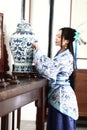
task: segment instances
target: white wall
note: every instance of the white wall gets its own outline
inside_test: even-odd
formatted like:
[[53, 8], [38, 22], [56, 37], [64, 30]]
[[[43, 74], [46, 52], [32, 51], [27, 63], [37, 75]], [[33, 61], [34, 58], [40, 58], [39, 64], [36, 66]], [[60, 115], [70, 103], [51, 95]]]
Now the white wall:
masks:
[[[85, 41], [87, 43], [87, 16], [86, 17], [87, 7], [87, 1], [85, 0], [80, 1], [78, 0], [73, 0], [72, 3], [72, 15], [71, 26], [76, 29], [76, 30], [80, 32], [80, 38], [84, 39], [82, 40]], [[87, 58], [87, 45], [86, 43], [86, 45], [83, 44], [79, 45], [78, 43], [77, 48], [77, 57], [79, 58]], [[77, 68], [79, 69], [84, 68], [82, 69], [87, 69], [87, 60], [85, 59], [84, 60], [80, 59], [78, 60], [77, 61]]]
[[21, 1], [23, 0], [0, 0], [0, 12], [3, 13], [4, 13], [4, 28], [5, 38], [5, 42], [8, 52], [8, 58], [10, 70], [9, 72], [11, 72], [12, 68], [13, 59], [11, 53], [10, 54], [9, 42], [11, 34], [16, 30], [16, 26], [17, 24], [21, 19]]
[[43, 52], [43, 53], [47, 54], [48, 48], [48, 34], [49, 20], [49, 0], [32, 0], [32, 4], [31, 15], [31, 23], [34, 29], [39, 41], [39, 45]]
[[57, 45], [56, 47], [55, 45], [55, 37], [58, 30], [59, 29], [62, 27], [69, 27], [70, 25], [70, 1], [72, 0], [60, 0], [62, 1], [58, 0], [53, 0], [55, 1], [54, 4], [54, 12], [53, 27], [53, 33], [52, 44], [53, 42], [52, 49], [52, 56], [54, 56], [56, 52], [57, 51], [58, 51]]

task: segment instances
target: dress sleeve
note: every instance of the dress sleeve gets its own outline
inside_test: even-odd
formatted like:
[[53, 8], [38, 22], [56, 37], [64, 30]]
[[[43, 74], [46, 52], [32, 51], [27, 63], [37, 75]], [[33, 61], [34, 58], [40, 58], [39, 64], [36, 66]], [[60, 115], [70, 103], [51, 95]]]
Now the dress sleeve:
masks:
[[60, 66], [57, 60], [56, 59], [52, 59], [48, 57], [47, 56], [42, 54], [40, 50], [36, 50], [38, 51], [34, 54], [34, 61], [36, 68], [41, 75], [46, 78], [50, 80], [51, 79], [52, 80], [56, 80], [57, 75], [60, 69]]

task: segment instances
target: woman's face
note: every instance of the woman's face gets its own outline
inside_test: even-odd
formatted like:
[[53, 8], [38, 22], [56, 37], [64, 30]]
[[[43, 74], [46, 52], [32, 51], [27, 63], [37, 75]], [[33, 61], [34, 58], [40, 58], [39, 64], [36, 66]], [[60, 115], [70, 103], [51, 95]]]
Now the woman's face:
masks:
[[[61, 41], [62, 30], [59, 30], [56, 35], [55, 44], [56, 46], [60, 46], [62, 50], [63, 49], [64, 51], [65, 47], [66, 49], [69, 42], [69, 40], [65, 40], [64, 37]], [[62, 44], [61, 42], [62, 40]]]
[[56, 35], [55, 42], [56, 47], [57, 46], [61, 46], [61, 40], [62, 30], [59, 30]]

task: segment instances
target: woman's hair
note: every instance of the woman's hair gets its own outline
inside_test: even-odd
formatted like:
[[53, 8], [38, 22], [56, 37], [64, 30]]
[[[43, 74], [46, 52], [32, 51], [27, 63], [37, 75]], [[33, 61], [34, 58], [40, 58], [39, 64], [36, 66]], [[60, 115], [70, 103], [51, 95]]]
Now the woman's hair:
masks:
[[[64, 38], [65, 40], [69, 40], [69, 43], [67, 47], [69, 49], [73, 56], [74, 56], [73, 45], [73, 41], [75, 40], [74, 36], [75, 38], [75, 34], [76, 30], [69, 27], [66, 27], [59, 29], [62, 30], [61, 40], [62, 39]], [[62, 44], [62, 41], [61, 42]], [[61, 46], [62, 46], [62, 45], [61, 44]]]
[[[61, 44], [62, 42], [63, 37], [65, 40], [69, 40], [69, 43], [67, 47], [69, 49], [73, 56], [74, 58], [73, 44], [74, 39], [75, 40], [74, 36], [75, 38], [75, 34], [76, 30], [68, 27], [64, 27], [64, 28], [59, 29], [62, 30], [61, 40]], [[75, 84], [75, 69], [74, 70], [70, 77], [69, 77], [71, 85], [71, 86], [74, 90]], [[74, 62], [73, 64], [73, 68], [75, 68], [74, 66]], [[62, 47], [62, 44], [61, 45]]]

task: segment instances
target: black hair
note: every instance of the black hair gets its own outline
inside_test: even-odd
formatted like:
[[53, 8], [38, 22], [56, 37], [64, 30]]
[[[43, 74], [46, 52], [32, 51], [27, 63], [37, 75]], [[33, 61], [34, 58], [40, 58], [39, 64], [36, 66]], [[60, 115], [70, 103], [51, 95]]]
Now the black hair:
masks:
[[[74, 57], [73, 43], [74, 39], [75, 40], [74, 36], [75, 38], [75, 34], [76, 30], [72, 28], [68, 27], [64, 27], [64, 28], [59, 29], [62, 30], [61, 41], [61, 47], [62, 45], [62, 41], [63, 37], [65, 40], [69, 40], [69, 43], [67, 47], [69, 49], [73, 56]], [[76, 75], [75, 70], [74, 63], [73, 61], [73, 66], [74, 70], [70, 77], [69, 78], [71, 86], [74, 90], [75, 87], [75, 73]]]
[[[73, 41], [76, 39], [74, 38], [76, 30], [69, 27], [66, 27], [59, 29], [62, 30], [61, 41], [64, 37], [65, 40], [69, 40], [69, 43], [67, 47], [69, 49], [73, 56], [74, 56], [73, 45]], [[62, 44], [62, 41], [61, 42]], [[62, 46], [62, 45], [61, 44], [61, 46]]]

